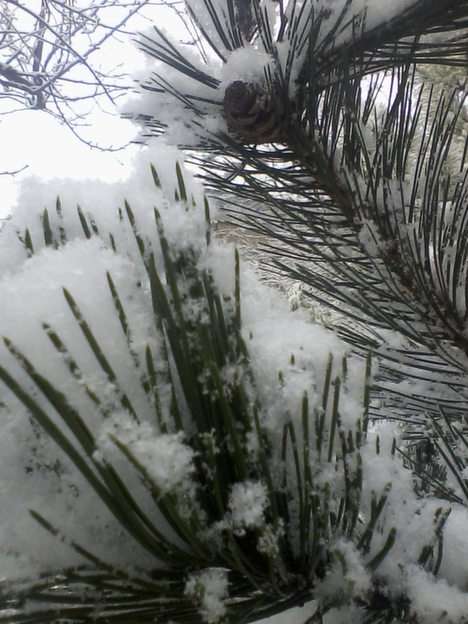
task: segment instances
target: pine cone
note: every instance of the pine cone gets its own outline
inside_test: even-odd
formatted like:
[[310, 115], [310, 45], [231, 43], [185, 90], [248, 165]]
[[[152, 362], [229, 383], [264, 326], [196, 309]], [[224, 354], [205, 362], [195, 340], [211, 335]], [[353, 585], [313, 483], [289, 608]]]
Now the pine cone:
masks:
[[224, 113], [229, 130], [237, 135], [245, 142], [259, 144], [284, 141], [286, 134], [287, 119], [284, 95], [281, 94], [279, 89], [270, 90], [255, 83], [239, 81], [234, 81], [227, 87], [224, 98]]

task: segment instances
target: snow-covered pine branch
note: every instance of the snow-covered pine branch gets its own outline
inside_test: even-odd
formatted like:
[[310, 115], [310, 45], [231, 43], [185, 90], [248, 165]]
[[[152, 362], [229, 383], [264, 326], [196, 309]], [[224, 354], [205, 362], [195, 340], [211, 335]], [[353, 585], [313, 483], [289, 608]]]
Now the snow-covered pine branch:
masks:
[[[11, 622], [107, 621], [111, 614], [130, 613], [141, 622], [185, 618], [189, 622], [253, 621], [311, 600], [311, 613], [353, 613], [357, 623], [366, 613], [411, 615], [431, 623], [453, 599], [450, 616], [455, 623], [467, 600], [458, 584], [464, 569], [458, 557], [465, 512], [460, 504], [447, 522], [448, 502], [415, 494], [412, 474], [399, 452], [398, 429], [391, 425], [367, 431], [367, 398], [371, 372], [356, 359], [347, 357], [344, 345], [324, 329], [310, 324], [302, 311], [291, 312], [280, 295], [261, 284], [248, 266], [236, 265], [233, 248], [209, 236], [206, 207], [201, 190], [173, 159], [169, 164], [165, 147], [164, 162], [149, 171], [148, 160], [161, 161], [161, 152], [143, 155], [130, 182], [119, 186], [62, 183], [53, 189], [32, 181], [23, 191], [19, 209], [1, 232], [2, 349], [0, 355], [3, 429], [1, 452], [4, 505], [1, 510], [3, 591], [1, 620]], [[446, 556], [441, 564], [439, 554], [444, 527]], [[437, 604], [430, 604], [425, 596], [439, 592]]]
[[[236, 221], [276, 241], [265, 248], [273, 268], [304, 284], [303, 292], [338, 313], [336, 326], [342, 337], [363, 354], [370, 350], [379, 355], [382, 375], [375, 391], [386, 407], [373, 411], [374, 417], [395, 416], [412, 419], [414, 406], [418, 404], [418, 421], [430, 430], [432, 419], [440, 419], [440, 400], [454, 419], [463, 419], [466, 406], [467, 341], [466, 336], [466, 150], [460, 150], [459, 121], [465, 110], [456, 92], [444, 94], [436, 103], [433, 95], [426, 106], [415, 82], [415, 71], [422, 62], [461, 67], [467, 58], [467, 5], [459, 0], [437, 3], [422, 0], [393, 3], [345, 1], [308, 3], [267, 1], [254, 3], [253, 34], [247, 38], [239, 30], [235, 2], [203, 0], [186, 5], [197, 32], [189, 55], [158, 29], [142, 37], [141, 48], [157, 62], [143, 82], [141, 99], [131, 105], [143, 127], [141, 135], [164, 134], [169, 140], [190, 148], [208, 186]], [[455, 181], [446, 165], [449, 154], [459, 173]]]
[[306, 605], [308, 622], [332, 624], [435, 623], [465, 624], [468, 611], [467, 570], [468, 435], [466, 429], [466, 211], [465, 152], [459, 154], [460, 180], [448, 180], [444, 160], [454, 144], [461, 108], [450, 95], [426, 109], [415, 89], [414, 69], [422, 60], [457, 66], [466, 61], [468, 9], [462, 0], [402, 0], [392, 3], [351, 1], [317, 2], [254, 0], [248, 8], [239, 0], [188, 0], [184, 20], [193, 36], [192, 45], [174, 43], [160, 28], [142, 36], [141, 45], [158, 63], [144, 79], [142, 97], [129, 108], [143, 124], [142, 138], [161, 134], [190, 151], [217, 202], [229, 206], [233, 218], [271, 238], [271, 265], [304, 283], [305, 291], [341, 314], [336, 326], [348, 345], [331, 332], [312, 324], [305, 310], [292, 311], [279, 293], [266, 287], [226, 241], [218, 240], [210, 226], [213, 213], [203, 191], [169, 146], [144, 151], [130, 180], [120, 185], [56, 183], [52, 189], [33, 182], [24, 190], [18, 210], [0, 232], [0, 369], [2, 428], [0, 456], [4, 505], [0, 507], [2, 584], [0, 621], [34, 624], [145, 622], [244, 624], [275, 616], [286, 623], [291, 607]]

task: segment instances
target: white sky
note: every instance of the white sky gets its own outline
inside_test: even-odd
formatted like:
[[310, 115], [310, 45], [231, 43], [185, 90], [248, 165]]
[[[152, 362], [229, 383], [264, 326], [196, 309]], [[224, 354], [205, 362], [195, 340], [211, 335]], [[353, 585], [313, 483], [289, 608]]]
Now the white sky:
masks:
[[[68, 128], [61, 126], [49, 115], [36, 111], [23, 111], [3, 120], [0, 126], [0, 171], [13, 171], [29, 165], [24, 172], [16, 176], [0, 175], [0, 218], [10, 212], [15, 202], [20, 181], [31, 174], [48, 181], [57, 177], [83, 178], [98, 177], [104, 180], [112, 181], [125, 177], [125, 165], [136, 148], [132, 147], [124, 151], [112, 153], [91, 149], [74, 137]], [[99, 123], [99, 131], [102, 135], [103, 143], [110, 142], [118, 136], [122, 145], [131, 138], [135, 131], [130, 123], [120, 119], [94, 115], [93, 123]]]
[[[117, 152], [107, 152], [90, 148], [78, 140], [66, 126], [62, 125], [50, 115], [35, 110], [25, 110], [12, 114], [0, 116], [0, 218], [9, 214], [15, 205], [21, 179], [32, 175], [38, 176], [48, 183], [54, 178], [63, 177], [78, 179], [95, 178], [112, 182], [126, 177], [127, 166], [138, 148], [133, 146]], [[117, 112], [113, 115], [97, 110], [86, 117], [86, 123], [91, 124], [82, 131], [85, 137], [102, 146], [123, 146], [133, 139], [138, 129], [128, 121], [119, 118]], [[140, 67], [144, 57], [130, 40], [124, 43], [105, 42], [99, 61], [105, 64], [107, 59], [110, 65], [114, 66], [121, 61], [124, 71], [133, 71]], [[129, 28], [136, 30], [148, 29], [149, 23], [148, 18], [157, 20], [158, 26], [173, 30], [176, 22], [174, 13], [161, 7], [146, 8], [144, 16], [134, 18]], [[27, 165], [26, 171], [14, 176], [1, 174], [20, 169]], [[112, 105], [107, 101], [102, 103], [108, 111]], [[90, 59], [91, 66], [97, 59], [93, 55]]]

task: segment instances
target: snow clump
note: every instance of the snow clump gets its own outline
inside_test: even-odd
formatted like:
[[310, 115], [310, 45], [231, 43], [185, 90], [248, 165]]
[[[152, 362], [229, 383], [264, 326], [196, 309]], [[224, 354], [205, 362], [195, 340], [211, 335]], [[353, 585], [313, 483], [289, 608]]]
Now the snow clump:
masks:
[[234, 484], [229, 497], [229, 507], [231, 511], [231, 515], [232, 525], [239, 534], [243, 533], [245, 528], [257, 528], [263, 526], [265, 521], [265, 510], [268, 505], [268, 500], [266, 487], [263, 483], [251, 481], [242, 482]]
[[209, 568], [200, 573], [191, 575], [185, 585], [185, 593], [197, 602], [202, 619], [208, 624], [216, 624], [221, 621], [226, 612], [225, 601], [228, 595], [228, 578], [225, 570], [217, 568]]

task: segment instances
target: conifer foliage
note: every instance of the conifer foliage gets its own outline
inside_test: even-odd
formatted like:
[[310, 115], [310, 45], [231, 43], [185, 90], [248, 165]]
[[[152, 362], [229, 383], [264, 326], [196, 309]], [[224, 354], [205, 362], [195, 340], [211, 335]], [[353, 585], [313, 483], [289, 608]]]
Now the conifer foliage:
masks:
[[[109, 623], [244, 624], [272, 616], [287, 624], [290, 607], [308, 605], [307, 624], [462, 623], [468, 622], [468, 434], [466, 421], [468, 360], [467, 213], [466, 149], [460, 150], [459, 123], [465, 104], [458, 91], [433, 96], [429, 85], [417, 89], [415, 73], [420, 63], [464, 66], [468, 52], [468, 5], [460, 0], [327, 0], [186, 0], [185, 20], [193, 41], [175, 44], [158, 26], [140, 38], [141, 48], [156, 61], [131, 108], [146, 142], [159, 135], [185, 149], [206, 182], [206, 196], [178, 157], [152, 150], [129, 186], [115, 190], [105, 186], [57, 189], [62, 197], [51, 204], [49, 191], [35, 187], [23, 195], [23, 207], [0, 232], [0, 294], [5, 304], [0, 321], [0, 409], [5, 422], [0, 451], [6, 504], [0, 509], [1, 549], [0, 621], [28, 624]], [[279, 294], [268, 289], [212, 229], [213, 214], [266, 236], [265, 257], [271, 271], [297, 279], [307, 296], [332, 309], [333, 333], [311, 323], [306, 310], [289, 311]]]
[[[389, 472], [409, 473], [397, 459], [394, 439], [383, 447], [378, 435], [366, 433], [371, 367], [347, 358], [343, 348], [339, 362], [317, 350], [321, 341], [338, 356], [340, 345], [324, 331], [284, 311], [268, 322], [267, 334], [286, 335], [278, 349], [292, 348], [280, 371], [275, 369], [279, 357], [254, 340], [251, 319], [266, 310], [256, 302], [260, 294], [268, 307], [279, 303], [250, 273], [241, 271], [238, 254], [211, 240], [209, 204], [186, 183], [181, 164], [175, 163], [175, 200], [170, 189], [163, 191], [155, 167], [134, 181], [145, 199], [133, 208], [126, 200], [118, 210], [87, 211], [57, 200], [53, 209], [26, 210], [26, 228], [14, 217], [2, 233], [14, 261], [2, 258], [5, 271], [0, 287], [13, 299], [5, 305], [0, 375], [4, 396], [2, 411], [8, 423], [4, 448], [29, 476], [30, 484], [12, 483], [9, 498], [22, 504], [39, 532], [28, 539], [29, 524], [6, 510], [2, 513], [11, 541], [1, 561], [12, 577], [2, 581], [0, 622], [251, 622], [289, 609], [321, 595], [320, 614], [340, 603], [355, 607], [376, 602], [377, 613], [391, 614], [407, 607], [404, 593], [388, 601], [375, 574], [396, 540], [395, 527], [382, 521], [390, 493]], [[428, 569], [439, 566], [439, 533], [447, 511], [429, 506], [423, 513], [435, 521], [427, 542], [417, 545]], [[21, 305], [46, 290], [48, 296], [42, 307]], [[299, 342], [296, 347], [286, 333], [282, 313]], [[33, 502], [14, 499], [17, 489], [33, 497]], [[64, 548], [62, 565], [58, 565], [54, 549]], [[10, 427], [26, 429], [22, 436], [11, 437]], [[380, 465], [378, 482], [372, 474], [373, 464]], [[11, 449], [12, 439], [23, 448]]]
[[[366, 355], [370, 350], [379, 361], [379, 374], [373, 389], [377, 402], [370, 406], [371, 416], [395, 418], [415, 424], [411, 439], [428, 437], [452, 420], [465, 427], [467, 358], [466, 321], [468, 313], [466, 211], [466, 137], [460, 141], [460, 126], [465, 114], [466, 99], [461, 88], [434, 94], [430, 84], [421, 86], [414, 76], [422, 65], [466, 67], [468, 11], [465, 1], [434, 2], [411, 0], [395, 2], [339, 0], [328, 2], [252, 2], [248, 29], [238, 15], [245, 15], [244, 2], [186, 2], [197, 35], [193, 38], [203, 61], [195, 66], [192, 55], [183, 56], [156, 27], [153, 36], [142, 37], [141, 48], [161, 63], [142, 86], [147, 92], [140, 102], [139, 117], [147, 134], [163, 134], [191, 148], [208, 185], [221, 200], [233, 220], [271, 239], [266, 251], [272, 271], [300, 281], [304, 293], [335, 312], [334, 327], [356, 352]], [[157, 116], [146, 112], [158, 106]], [[181, 138], [179, 124], [186, 128]]]

